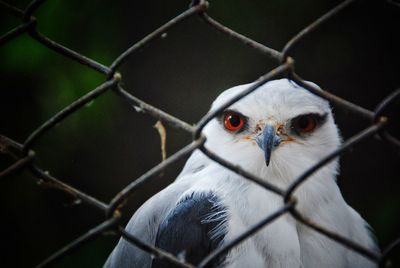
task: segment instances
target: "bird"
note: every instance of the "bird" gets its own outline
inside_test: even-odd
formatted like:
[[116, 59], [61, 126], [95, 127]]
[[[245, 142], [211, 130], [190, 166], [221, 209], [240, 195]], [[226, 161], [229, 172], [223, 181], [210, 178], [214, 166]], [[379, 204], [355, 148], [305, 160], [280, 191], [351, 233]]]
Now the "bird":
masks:
[[[313, 94], [290, 79], [284, 78], [266, 82], [256, 90], [223, 110], [204, 127], [202, 133], [206, 138], [204, 146], [218, 156], [275, 186], [286, 189], [298, 176], [341, 145], [342, 138], [333, 116], [332, 109], [328, 101]], [[282, 197], [246, 179], [242, 176], [214, 161], [197, 149], [192, 153], [175, 181], [144, 203], [133, 215], [126, 227], [126, 231], [144, 241], [194, 265], [198, 265], [208, 254], [225, 245], [265, 218], [285, 205]], [[222, 256], [212, 261], [207, 267], [266, 267], [270, 268], [363, 267], [378, 267], [373, 261], [295, 220], [289, 212], [264, 227]], [[296, 208], [303, 216], [331, 231], [339, 234], [361, 245], [372, 252], [378, 253], [379, 249], [371, 227], [355, 210], [346, 203], [337, 184], [337, 177], [339, 173], [339, 161], [335, 159], [310, 176], [293, 194], [297, 201]], [[105, 263], [105, 268], [124, 267], [177, 267], [163, 259], [156, 258], [121, 238]], [[254, 84], [250, 83], [233, 87], [222, 92], [211, 105], [211, 113]], [[306, 82], [318, 88], [313, 82]]]

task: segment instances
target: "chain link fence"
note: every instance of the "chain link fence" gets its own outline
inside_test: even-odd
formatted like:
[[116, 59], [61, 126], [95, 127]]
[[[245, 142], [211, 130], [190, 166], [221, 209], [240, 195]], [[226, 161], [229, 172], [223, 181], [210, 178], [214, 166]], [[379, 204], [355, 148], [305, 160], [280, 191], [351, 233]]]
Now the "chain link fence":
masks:
[[[208, 255], [197, 267], [204, 267], [223, 254], [227, 252], [282, 215], [290, 214], [299, 222], [379, 264], [381, 267], [385, 267], [391, 254], [400, 244], [400, 239], [396, 240], [378, 254], [369, 250], [362, 245], [328, 229], [304, 217], [296, 208], [297, 201], [293, 198], [293, 194], [314, 172], [367, 138], [376, 135], [392, 146], [400, 148], [400, 141], [388, 131], [387, 127], [393, 119], [386, 116], [386, 112], [400, 96], [400, 89], [395, 90], [372, 111], [325, 91], [321, 91], [304, 81], [295, 71], [295, 60], [289, 56], [291, 51], [308, 35], [352, 4], [356, 0], [347, 0], [338, 5], [309, 25], [288, 41], [282, 50], [278, 51], [257, 42], [219, 23], [207, 14], [209, 3], [203, 0], [192, 2], [189, 8], [130, 47], [115, 59], [110, 66], [105, 66], [94, 60], [78, 53], [50, 39], [38, 31], [35, 13], [46, 0], [33, 0], [23, 11], [1, 0], [0, 5], [9, 13], [21, 19], [21, 24], [0, 37], [0, 46], [24, 34], [28, 34], [33, 39], [50, 49], [107, 77], [105, 82], [69, 105], [50, 118], [29, 135], [27, 139], [21, 144], [6, 136], [0, 134], [0, 152], [15, 158], [13, 164], [0, 172], [0, 179], [22, 169], [30, 172], [36, 177], [86, 203], [94, 209], [101, 210], [106, 216], [104, 221], [43, 261], [37, 267], [44, 267], [55, 263], [92, 239], [111, 230], [115, 231], [115, 235], [121, 236], [131, 243], [157, 258], [161, 258], [181, 267], [194, 267], [194, 265], [153, 246], [126, 232], [120, 223], [121, 209], [134, 192], [157, 178], [164, 169], [187, 156], [198, 148], [211, 159], [258, 185], [281, 196], [284, 201], [284, 206], [233, 240]], [[334, 103], [343, 110], [350, 111], [359, 116], [370, 120], [371, 124], [360, 132], [344, 142], [341, 147], [326, 156], [300, 176], [286, 189], [282, 189], [259, 178], [223, 159], [204, 146], [206, 138], [201, 134], [204, 127], [227, 107], [256, 90], [262, 85], [279, 76], [286, 76], [311, 92]], [[85, 105], [106, 92], [112, 92], [132, 105], [138, 106], [144, 112], [170, 126], [191, 134], [193, 138], [192, 142], [133, 181], [119, 192], [108, 204], [73, 187], [45, 171], [35, 163], [36, 153], [32, 148], [45, 134]], [[145, 45], [164, 34], [168, 30], [194, 16], [200, 17], [204, 22], [230, 38], [242, 43], [254, 50], [269, 57], [276, 62], [276, 67], [262, 76], [243, 92], [230, 100], [213, 112], [206, 115], [195, 125], [189, 124], [137, 98], [124, 89], [122, 82], [123, 78], [118, 70], [127, 60], [132, 55]], [[387, 1], [395, 8], [399, 5], [397, 2]]]

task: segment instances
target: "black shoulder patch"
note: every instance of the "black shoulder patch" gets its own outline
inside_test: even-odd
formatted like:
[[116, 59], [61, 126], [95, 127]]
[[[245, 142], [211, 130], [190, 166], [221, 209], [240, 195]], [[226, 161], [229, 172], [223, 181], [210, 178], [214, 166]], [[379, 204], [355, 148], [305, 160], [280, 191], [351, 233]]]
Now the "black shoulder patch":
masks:
[[[207, 193], [194, 193], [180, 201], [176, 206], [166, 217], [161, 223], [158, 230], [156, 239], [155, 246], [184, 259], [189, 262], [195, 265], [199, 264], [203, 258], [207, 256], [212, 251], [218, 247], [225, 234], [223, 233], [215, 237], [212, 232], [217, 228], [222, 228], [226, 221], [226, 217], [225, 208], [221, 205], [217, 196], [213, 192]], [[177, 267], [166, 260], [159, 259], [154, 259], [152, 263], [152, 268], [161, 267]], [[221, 258], [211, 263], [210, 267], [215, 267], [222, 263], [225, 258]]]

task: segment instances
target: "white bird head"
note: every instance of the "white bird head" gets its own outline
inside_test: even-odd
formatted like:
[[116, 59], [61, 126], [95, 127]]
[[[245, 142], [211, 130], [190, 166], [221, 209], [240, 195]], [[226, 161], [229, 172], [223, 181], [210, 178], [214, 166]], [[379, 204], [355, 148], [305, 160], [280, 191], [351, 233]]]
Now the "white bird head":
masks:
[[[328, 102], [300, 87], [293, 82], [286, 79], [282, 79], [268, 82], [255, 91], [230, 106], [218, 117], [214, 119], [204, 128], [203, 132], [207, 138], [205, 146], [218, 155], [254, 174], [263, 177], [271, 177], [289, 180], [307, 169], [340, 145], [341, 139], [337, 128], [334, 122]], [[211, 108], [211, 112], [219, 107], [236, 95], [248, 88], [251, 84], [235, 86], [223, 92], [214, 102]], [[329, 170], [330, 174], [337, 174], [337, 161], [333, 161], [329, 166], [323, 168]]]

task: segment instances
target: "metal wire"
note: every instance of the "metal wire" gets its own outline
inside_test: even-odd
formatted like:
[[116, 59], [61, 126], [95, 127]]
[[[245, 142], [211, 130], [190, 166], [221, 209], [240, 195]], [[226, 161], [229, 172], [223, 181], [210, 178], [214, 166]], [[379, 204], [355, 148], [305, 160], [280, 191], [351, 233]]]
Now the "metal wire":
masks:
[[[386, 98], [372, 111], [341, 98], [325, 90], [320, 90], [306, 82], [294, 71], [295, 62], [289, 55], [290, 50], [313, 31], [348, 7], [354, 0], [346, 0], [323, 15], [289, 40], [281, 51], [268, 47], [232, 30], [212, 18], [206, 13], [210, 3], [203, 0], [193, 1], [188, 10], [169, 21], [130, 47], [114, 60], [109, 68], [48, 38], [37, 30], [37, 19], [33, 16], [46, 0], [34, 0], [23, 11], [0, 0], [0, 4], [9, 14], [21, 19], [21, 24], [0, 37], [0, 46], [26, 33], [48, 48], [104, 75], [107, 80], [102, 84], [66, 107], [46, 121], [28, 136], [24, 143], [20, 144], [10, 138], [0, 135], [0, 153], [12, 156], [16, 161], [7, 168], [0, 172], [1, 179], [21, 169], [25, 169], [41, 180], [78, 198], [90, 206], [103, 212], [106, 216], [105, 220], [39, 264], [38, 267], [45, 267], [72, 253], [88, 241], [111, 229], [129, 242], [157, 258], [161, 258], [181, 267], [196, 267], [191, 264], [126, 232], [119, 222], [121, 215], [120, 210], [135, 190], [148, 183], [167, 167], [198, 149], [214, 161], [239, 174], [244, 178], [282, 197], [284, 203], [282, 207], [248, 230], [219, 249], [209, 254], [197, 267], [203, 267], [241, 243], [262, 228], [268, 228], [268, 224], [283, 215], [289, 213], [300, 222], [335, 241], [377, 263], [383, 267], [387, 260], [396, 247], [400, 247], [400, 237], [379, 254], [371, 251], [355, 241], [352, 241], [309, 220], [296, 210], [296, 201], [293, 194], [313, 173], [360, 142], [376, 134], [380, 135], [387, 142], [395, 146], [400, 146], [399, 139], [389, 133], [386, 127], [391, 120], [383, 114], [400, 96], [400, 88]], [[261, 85], [283, 74], [311, 92], [336, 104], [342, 109], [371, 120], [371, 125], [343, 143], [341, 147], [330, 153], [296, 179], [287, 189], [282, 189], [259, 178], [215, 154], [203, 145], [206, 139], [201, 133], [202, 129], [214, 118], [220, 114], [225, 108], [257, 90]], [[107, 204], [59, 180], [35, 165], [35, 152], [31, 147], [56, 125], [97, 97], [110, 90], [129, 103], [140, 107], [142, 111], [174, 127], [193, 135], [193, 142], [154, 167], [125, 187]], [[245, 90], [228, 101], [218, 109], [206, 115], [194, 126], [183, 121], [141, 100], [124, 90], [121, 85], [122, 77], [117, 71], [133, 53], [171, 28], [194, 16], [198, 16], [207, 24], [224, 34], [277, 61], [278, 66], [261, 77]], [[388, 0], [389, 4], [398, 5], [398, 3]]]

